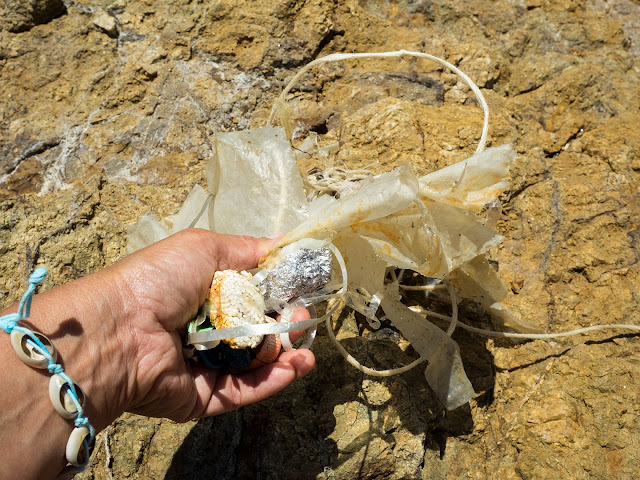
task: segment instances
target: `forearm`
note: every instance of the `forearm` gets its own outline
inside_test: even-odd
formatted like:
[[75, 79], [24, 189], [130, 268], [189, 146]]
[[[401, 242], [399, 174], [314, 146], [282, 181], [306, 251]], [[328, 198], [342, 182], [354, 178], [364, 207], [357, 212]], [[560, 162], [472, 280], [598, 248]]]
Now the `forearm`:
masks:
[[[30, 318], [22, 324], [49, 337], [58, 352], [57, 361], [86, 394], [85, 414], [97, 431], [105, 427], [121, 413], [132, 394], [131, 374], [133, 353], [127, 337], [127, 311], [120, 294], [115, 287], [117, 273], [111, 268], [34, 296]], [[54, 410], [48, 395], [50, 372], [29, 367], [17, 357], [10, 343], [9, 335], [1, 334], [0, 339], [0, 379], [3, 385], [0, 394], [0, 460], [2, 478], [53, 478], [65, 465], [65, 446], [74, 426], [73, 421], [64, 419]], [[17, 311], [17, 304], [0, 313], [2, 315]]]
[[[220, 269], [249, 269], [256, 266], [260, 257], [275, 241], [270, 240], [220, 235], [197, 229], [188, 229], [126, 257], [107, 269], [35, 296], [26, 326], [49, 337], [58, 352], [58, 362], [86, 395], [84, 414], [98, 432], [124, 411], [132, 411], [146, 415], [169, 417], [177, 421], [221, 413], [267, 397], [308, 372], [315, 364], [310, 351], [285, 352], [274, 363], [250, 372], [235, 374], [186, 363], [183, 356], [181, 336], [188, 321], [194, 317], [208, 295], [213, 273]], [[49, 372], [28, 367], [19, 360], [10, 344], [9, 336], [0, 334], [0, 478], [53, 478], [65, 465], [65, 447], [74, 424], [58, 415], [51, 404], [48, 392]], [[16, 304], [0, 315], [17, 311]]]

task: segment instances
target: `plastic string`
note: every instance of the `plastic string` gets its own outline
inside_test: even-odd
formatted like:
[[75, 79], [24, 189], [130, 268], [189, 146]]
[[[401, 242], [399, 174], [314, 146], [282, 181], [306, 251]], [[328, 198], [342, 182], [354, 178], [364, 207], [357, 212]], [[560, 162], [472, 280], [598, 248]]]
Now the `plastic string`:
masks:
[[312, 61], [302, 68], [298, 72], [284, 89], [274, 104], [268, 120], [268, 125], [273, 125], [276, 115], [278, 115], [285, 101], [286, 96], [306, 72], [315, 66], [323, 63], [353, 59], [366, 58], [384, 58], [410, 56], [429, 59], [438, 63], [446, 67], [461, 77], [464, 81], [471, 89], [480, 103], [484, 113], [483, 127], [481, 137], [475, 153], [481, 153], [485, 148], [488, 135], [489, 121], [489, 109], [486, 101], [480, 90], [470, 78], [466, 74], [450, 63], [444, 60], [429, 54], [414, 51], [398, 50], [400, 51], [373, 53], [331, 54]]
[[326, 324], [327, 333], [340, 353], [348, 363], [363, 373], [373, 376], [384, 377], [396, 375], [410, 370], [425, 361], [425, 359], [421, 357], [407, 365], [398, 368], [385, 370], [377, 370], [364, 366], [349, 353], [340, 343], [334, 334], [331, 319], [328, 318]]
[[[317, 331], [317, 324], [308, 328], [305, 332], [305, 338], [302, 344], [296, 348], [309, 349], [315, 339]], [[282, 313], [282, 321], [290, 321], [298, 311], [304, 308], [304, 304], [295, 302], [287, 307]], [[297, 350], [292, 344], [289, 333], [281, 333], [280, 335], [282, 346], [285, 351]], [[311, 304], [308, 308], [311, 320], [317, 318], [315, 307]]]
[[[598, 325], [576, 329], [564, 332], [552, 333], [542, 333], [538, 334], [532, 333], [522, 333], [502, 332], [474, 327], [464, 323], [456, 319], [456, 325], [461, 328], [488, 337], [495, 337], [536, 340], [537, 339], [551, 339], [574, 336], [594, 331], [614, 329], [629, 330], [640, 332], [640, 326], [631, 324], [614, 324]], [[409, 307], [412, 311], [439, 319], [451, 321], [452, 317], [440, 314], [418, 307]]]
[[213, 196], [214, 195], [210, 193], [206, 198], [201, 209], [195, 218], [193, 219], [188, 228], [193, 228], [198, 222], [206, 210]]
[[446, 332], [448, 336], [452, 336], [458, 321], [458, 303], [457, 294], [454, 287], [450, 283], [446, 282], [446, 287], [450, 296], [452, 307], [452, 315], [450, 324]]

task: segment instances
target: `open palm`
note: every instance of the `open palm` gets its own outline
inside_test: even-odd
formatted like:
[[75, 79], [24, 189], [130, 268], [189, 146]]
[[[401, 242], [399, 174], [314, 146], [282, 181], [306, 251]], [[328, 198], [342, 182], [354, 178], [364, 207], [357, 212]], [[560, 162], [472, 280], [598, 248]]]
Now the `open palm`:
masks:
[[[150, 416], [166, 417], [179, 421], [222, 413], [268, 397], [311, 370], [315, 362], [313, 354], [307, 350], [284, 352], [274, 363], [252, 371], [234, 374], [187, 363], [183, 359], [181, 337], [184, 333], [187, 322], [193, 318], [205, 300], [215, 271], [228, 269], [243, 270], [254, 268], [272, 244], [273, 240], [215, 234], [204, 230], [188, 229], [128, 256], [111, 267], [122, 280], [123, 289], [121, 293], [126, 305], [129, 335], [133, 343], [132, 353], [134, 369], [129, 376], [133, 393], [127, 409], [132, 412]], [[295, 320], [307, 318], [308, 313], [303, 310]]]

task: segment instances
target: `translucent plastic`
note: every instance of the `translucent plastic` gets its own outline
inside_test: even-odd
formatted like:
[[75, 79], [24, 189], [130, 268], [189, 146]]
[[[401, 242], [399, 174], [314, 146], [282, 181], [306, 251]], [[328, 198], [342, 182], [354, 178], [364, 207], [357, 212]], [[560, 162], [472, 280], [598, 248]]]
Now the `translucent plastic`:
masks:
[[128, 254], [133, 252], [167, 237], [169, 235], [190, 227], [209, 229], [208, 217], [206, 214], [206, 208], [210, 197], [208, 193], [199, 185], [195, 185], [186, 198], [178, 213], [160, 220], [154, 214], [148, 214], [140, 218], [137, 223], [127, 229], [128, 242], [126, 247]]
[[[353, 366], [370, 375], [387, 375], [404, 371], [426, 360], [425, 377], [446, 409], [454, 409], [470, 400], [474, 393], [463, 367], [458, 347], [450, 335], [459, 323], [457, 316], [458, 300], [465, 298], [479, 302], [505, 327], [523, 331], [534, 330], [508, 312], [500, 303], [507, 296], [507, 290], [494, 269], [489, 265], [486, 254], [503, 240], [479, 214], [487, 205], [494, 205], [507, 186], [508, 169], [515, 156], [514, 147], [507, 145], [485, 150], [488, 127], [488, 108], [480, 91], [467, 76], [446, 61], [418, 52], [399, 51], [379, 54], [335, 54], [311, 62], [292, 79], [277, 102], [270, 121], [279, 113], [285, 128], [271, 127], [216, 135], [215, 153], [207, 166], [208, 188], [213, 200], [201, 187], [194, 187], [179, 214], [161, 221], [153, 217], [144, 217], [129, 232], [130, 250], [136, 249], [186, 227], [195, 225], [222, 233], [262, 236], [283, 233], [283, 238], [260, 262], [259, 279], [294, 249], [328, 246], [334, 251], [336, 277], [331, 285], [320, 291], [293, 300], [305, 305], [329, 299], [329, 310], [323, 317], [293, 324], [286, 321], [293, 310], [288, 306], [277, 307], [287, 314], [284, 322], [189, 333], [189, 341], [197, 345], [243, 335], [287, 332], [315, 326], [347, 306], [367, 316], [371, 326], [381, 326], [375, 315], [379, 305], [384, 314], [412, 345], [421, 358], [404, 367], [380, 372], [361, 365], [338, 344], [338, 349]], [[437, 61], [461, 76], [478, 97], [485, 115], [480, 144], [472, 157], [418, 179], [410, 167], [402, 167], [375, 177], [363, 171], [335, 170], [333, 180], [321, 185], [303, 181], [296, 161], [310, 154], [323, 159], [335, 151], [337, 145], [319, 147], [316, 135], [310, 135], [295, 154], [287, 139], [292, 130], [290, 112], [285, 101], [286, 94], [308, 69], [325, 62], [362, 58], [385, 58], [400, 56], [417, 56]], [[399, 291], [401, 278], [386, 279], [386, 274], [396, 268], [409, 270], [438, 281], [448, 289], [453, 313], [449, 327], [447, 333], [402, 303]], [[265, 308], [275, 308], [267, 298]]]
[[212, 161], [217, 163], [218, 179], [209, 179], [210, 186], [215, 184], [216, 196], [210, 207], [209, 219], [213, 230], [222, 233], [261, 237], [288, 231], [300, 223], [306, 215], [307, 203], [298, 166], [294, 158], [293, 151], [282, 129], [273, 127], [267, 127], [247, 131], [216, 134], [216, 156]]
[[447, 409], [454, 409], [468, 402], [474, 395], [473, 389], [464, 371], [457, 344], [442, 330], [425, 319], [419, 314], [411, 310], [397, 299], [393, 290], [387, 289], [387, 295], [382, 300], [381, 307], [385, 314], [400, 331], [418, 353], [429, 362], [425, 371], [425, 375], [430, 386]]
[[419, 179], [421, 195], [435, 201], [444, 202], [476, 212], [481, 210], [505, 190], [508, 186], [506, 180], [510, 164], [516, 157], [515, 151], [511, 143], [494, 148], [490, 148], [467, 159], [424, 176]]
[[277, 245], [273, 254], [269, 256], [264, 264], [265, 268], [272, 266], [281, 258], [278, 252], [282, 247], [305, 238], [320, 239], [331, 239], [339, 232], [346, 229], [357, 229], [361, 224], [391, 215], [409, 206], [417, 200], [419, 186], [415, 176], [408, 167], [402, 167], [366, 182], [356, 191], [337, 200], [330, 197], [322, 197], [323, 208], [314, 207], [308, 218], [286, 234]]

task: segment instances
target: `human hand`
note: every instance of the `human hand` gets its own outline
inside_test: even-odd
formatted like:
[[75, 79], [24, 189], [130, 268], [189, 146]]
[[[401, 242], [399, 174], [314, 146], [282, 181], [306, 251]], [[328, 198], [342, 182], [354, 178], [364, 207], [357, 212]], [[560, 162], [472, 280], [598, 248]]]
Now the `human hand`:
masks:
[[[166, 417], [179, 421], [223, 413], [263, 399], [275, 393], [310, 371], [316, 362], [313, 355], [308, 349], [282, 353], [275, 362], [252, 371], [231, 373], [187, 363], [183, 360], [181, 336], [185, 333], [186, 323], [193, 318], [207, 297], [214, 271], [227, 269], [246, 270], [256, 267], [259, 259], [276, 242], [266, 239], [221, 235], [198, 229], [188, 229], [128, 256], [112, 266], [110, 274], [118, 276], [117, 284], [123, 286], [121, 293], [126, 318], [125, 322], [132, 360], [128, 384], [129, 395], [125, 402], [125, 410], [149, 416]], [[308, 312], [302, 310], [293, 321], [308, 319]]]
[[[131, 255], [100, 271], [35, 295], [31, 308], [31, 315], [22, 324], [45, 335], [54, 342], [58, 361], [85, 394], [84, 413], [98, 432], [126, 410], [146, 415], [167, 417], [177, 421], [222, 413], [268, 397], [309, 372], [316, 361], [308, 349], [282, 353], [275, 362], [255, 370], [236, 374], [190, 365], [183, 359], [181, 338], [187, 322], [194, 317], [206, 298], [214, 271], [228, 269], [251, 269], [274, 242], [264, 239], [219, 235], [203, 230], [190, 229], [179, 233]], [[54, 410], [46, 393], [49, 376], [34, 368], [27, 368], [14, 353], [8, 336], [0, 336], [0, 404], [4, 406], [0, 414], [0, 478], [53, 478], [65, 465], [64, 447], [74, 426]], [[19, 306], [15, 304], [2, 311], [0, 315], [14, 313]], [[302, 311], [296, 320], [303, 320], [309, 313]]]

